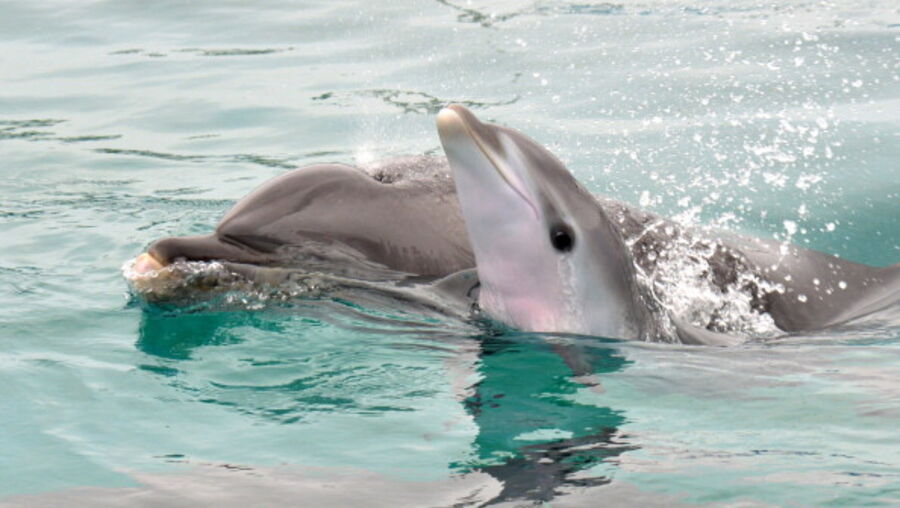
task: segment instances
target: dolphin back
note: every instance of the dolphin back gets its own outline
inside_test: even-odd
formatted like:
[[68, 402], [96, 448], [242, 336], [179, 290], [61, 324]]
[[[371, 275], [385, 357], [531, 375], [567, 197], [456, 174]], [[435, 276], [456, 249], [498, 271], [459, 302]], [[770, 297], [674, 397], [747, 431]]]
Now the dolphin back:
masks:
[[900, 305], [900, 264], [884, 267], [873, 267], [838, 258], [831, 255], [790, 245], [787, 254], [780, 257], [778, 248], [770, 245], [768, 249], [753, 249], [745, 251], [748, 257], [766, 277], [783, 285], [784, 291], [770, 293], [765, 297], [766, 308], [778, 327], [789, 332], [824, 329], [845, 324]]

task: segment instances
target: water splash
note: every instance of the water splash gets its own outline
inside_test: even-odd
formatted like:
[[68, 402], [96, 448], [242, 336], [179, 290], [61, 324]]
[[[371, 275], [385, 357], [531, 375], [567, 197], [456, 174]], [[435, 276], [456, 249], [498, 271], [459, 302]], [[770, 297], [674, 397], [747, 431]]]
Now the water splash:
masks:
[[[639, 255], [645, 257], [645, 262], [638, 266], [638, 281], [668, 315], [685, 320], [700, 328], [747, 338], [769, 337], [782, 333], [770, 315], [761, 311], [760, 295], [771, 292], [782, 292], [784, 288], [758, 276], [739, 255], [717, 240], [696, 237], [670, 224], [660, 221], [649, 225], [641, 236], [630, 240], [630, 247]], [[642, 242], [643, 236], [661, 233], [666, 236], [668, 242], [665, 249], [652, 249]], [[674, 337], [674, 330], [664, 324], [664, 332]]]
[[137, 272], [134, 268], [136, 259], [131, 259], [122, 266], [122, 273], [128, 283], [132, 301], [164, 306], [177, 306], [187, 311], [236, 308], [250, 310], [258, 310], [273, 302], [281, 301], [304, 294], [316, 294], [321, 288], [314, 284], [303, 285], [299, 284], [272, 287], [256, 284], [219, 262], [177, 261], [158, 270], [142, 273]]

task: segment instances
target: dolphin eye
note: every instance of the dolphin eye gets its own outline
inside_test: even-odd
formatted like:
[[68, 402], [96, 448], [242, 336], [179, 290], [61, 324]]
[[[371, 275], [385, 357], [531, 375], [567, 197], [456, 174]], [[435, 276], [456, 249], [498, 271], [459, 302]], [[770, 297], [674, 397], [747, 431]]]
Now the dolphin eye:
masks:
[[550, 242], [555, 249], [560, 252], [566, 252], [571, 251], [574, 246], [574, 234], [568, 226], [564, 224], [557, 224], [550, 228]]

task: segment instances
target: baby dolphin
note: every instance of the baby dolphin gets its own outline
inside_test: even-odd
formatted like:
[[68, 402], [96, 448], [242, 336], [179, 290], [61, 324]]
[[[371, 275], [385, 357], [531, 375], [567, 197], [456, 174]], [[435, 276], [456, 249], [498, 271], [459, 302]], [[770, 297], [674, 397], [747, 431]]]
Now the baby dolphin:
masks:
[[651, 331], [647, 326], [653, 323], [645, 299], [637, 285], [633, 261], [621, 235], [592, 195], [578, 184], [562, 163], [543, 147], [516, 131], [482, 123], [464, 107], [453, 105], [439, 112], [437, 123], [441, 141], [453, 172], [458, 195], [474, 252], [480, 284], [479, 304], [487, 314], [500, 321], [527, 331], [562, 332], [630, 339], [645, 338]]
[[[656, 221], [635, 219], [641, 215], [615, 204], [603, 203], [578, 184], [566, 167], [546, 149], [516, 130], [482, 122], [463, 106], [451, 105], [437, 115], [439, 136], [452, 169], [481, 284], [479, 304], [490, 317], [525, 331], [574, 333], [624, 339], [679, 340], [686, 343], [725, 344], [740, 342], [736, 337], [691, 325], [682, 317], [665, 312], [648, 284], [639, 283], [636, 267], [652, 265], [650, 251], [661, 252], [671, 248], [675, 239], [647, 225]], [[754, 294], [756, 311], [768, 313], [780, 329], [787, 331], [818, 329], [842, 323], [898, 304], [900, 297], [900, 265], [879, 269], [842, 260], [832, 256], [791, 246], [786, 249], [776, 242], [721, 236], [709, 242], [718, 246], [708, 260], [711, 269], [721, 274], [718, 286], [733, 284], [739, 272], [753, 274], [757, 283], [746, 289]]]

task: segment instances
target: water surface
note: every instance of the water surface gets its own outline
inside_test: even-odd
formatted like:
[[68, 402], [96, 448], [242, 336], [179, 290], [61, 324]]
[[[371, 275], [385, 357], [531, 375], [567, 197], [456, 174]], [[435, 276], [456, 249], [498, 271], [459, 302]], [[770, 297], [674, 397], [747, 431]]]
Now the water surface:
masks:
[[[129, 299], [120, 267], [157, 237], [207, 233], [233, 202], [266, 180], [296, 166], [322, 161], [365, 162], [406, 154], [440, 153], [433, 116], [444, 103], [461, 101], [483, 117], [522, 130], [559, 154], [590, 189], [682, 220], [790, 242], [881, 267], [900, 261], [900, 142], [900, 14], [892, 2], [643, 1], [638, 3], [485, 1], [345, 2], [210, 2], [0, 2], [0, 342], [0, 503], [25, 505], [250, 502], [388, 506], [526, 504], [552, 500], [553, 507], [610, 504], [893, 505], [900, 499], [900, 453], [896, 431], [900, 417], [900, 329], [894, 316], [852, 331], [806, 334], [725, 349], [504, 333], [399, 307], [389, 312], [330, 298], [183, 313], [143, 306]], [[558, 353], [574, 349], [591, 367], [603, 388], [580, 384]]]

